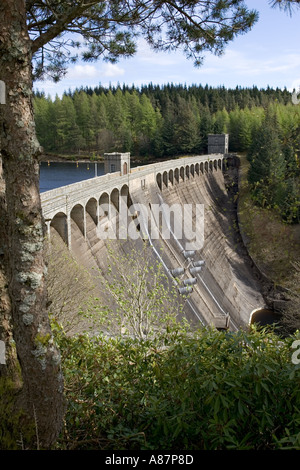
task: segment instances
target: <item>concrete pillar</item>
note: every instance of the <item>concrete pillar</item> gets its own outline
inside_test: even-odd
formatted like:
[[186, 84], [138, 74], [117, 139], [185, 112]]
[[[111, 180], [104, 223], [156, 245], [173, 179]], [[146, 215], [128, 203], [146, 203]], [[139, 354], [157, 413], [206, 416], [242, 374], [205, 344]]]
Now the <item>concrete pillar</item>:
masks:
[[50, 242], [51, 238], [51, 229], [50, 231], [51, 218], [50, 220], [46, 220], [45, 222], [47, 227], [47, 233], [48, 239]]
[[84, 237], [85, 241], [87, 237], [87, 232], [86, 225], [87, 227], [86, 220], [86, 208], [84, 204], [83, 209], [83, 221]]
[[96, 223], [97, 227], [99, 224], [100, 212], [100, 208], [99, 201], [97, 201], [96, 215], [97, 219], [97, 225]]
[[72, 247], [71, 236], [71, 217], [69, 212], [68, 211], [67, 218], [67, 231], [68, 243], [68, 247], [71, 252]]

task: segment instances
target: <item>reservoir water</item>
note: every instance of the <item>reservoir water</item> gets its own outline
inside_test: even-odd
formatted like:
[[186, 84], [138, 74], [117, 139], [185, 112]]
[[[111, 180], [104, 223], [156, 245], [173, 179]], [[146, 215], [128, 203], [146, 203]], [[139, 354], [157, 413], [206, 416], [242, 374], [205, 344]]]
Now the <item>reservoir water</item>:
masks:
[[98, 162], [96, 163], [92, 162], [40, 162], [40, 193], [60, 187], [98, 176], [104, 175], [104, 162]]

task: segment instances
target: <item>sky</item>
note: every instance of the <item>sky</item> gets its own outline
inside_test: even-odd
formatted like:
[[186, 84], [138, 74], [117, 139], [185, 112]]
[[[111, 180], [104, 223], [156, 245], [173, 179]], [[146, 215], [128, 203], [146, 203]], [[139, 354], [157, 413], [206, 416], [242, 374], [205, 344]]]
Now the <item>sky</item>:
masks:
[[157, 53], [151, 50], [143, 39], [139, 41], [137, 53], [134, 57], [120, 60], [115, 65], [101, 61], [90, 63], [79, 62], [69, 67], [68, 72], [64, 79], [57, 83], [49, 81], [35, 82], [34, 89], [45, 92], [46, 96], [50, 95], [54, 99], [56, 95], [61, 96], [66, 91], [88, 86], [94, 88], [100, 84], [104, 87], [122, 85], [139, 87], [152, 82], [155, 85], [175, 84], [198, 85], [217, 87], [222, 86], [228, 88], [257, 86], [259, 88], [286, 88], [291, 91], [300, 89], [300, 26], [300, 9], [295, 11], [292, 17], [288, 14], [278, 9], [271, 8], [268, 0], [244, 0], [249, 9], [256, 9], [259, 13], [259, 19], [250, 32], [239, 36], [227, 45], [225, 52], [221, 57], [206, 53], [203, 65], [199, 68], [195, 68], [192, 60], [188, 60], [180, 51], [173, 53]]

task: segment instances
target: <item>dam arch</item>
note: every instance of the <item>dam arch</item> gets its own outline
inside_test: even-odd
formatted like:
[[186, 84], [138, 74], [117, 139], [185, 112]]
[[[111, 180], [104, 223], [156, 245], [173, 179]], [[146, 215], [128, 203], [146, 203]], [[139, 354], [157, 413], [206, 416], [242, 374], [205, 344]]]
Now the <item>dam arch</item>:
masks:
[[85, 207], [81, 204], [78, 204], [74, 205], [70, 213], [70, 216], [71, 218], [76, 224], [84, 236], [85, 236], [86, 231], [85, 228]]
[[93, 198], [89, 199], [87, 203], [85, 208], [87, 213], [90, 215], [95, 224], [96, 225], [97, 225], [98, 219], [98, 203], [96, 198], [92, 197]]
[[184, 181], [185, 179], [185, 171], [183, 166], [181, 166], [180, 169], [180, 175], [181, 181]]
[[166, 188], [167, 186], [168, 188], [168, 173], [166, 170], [163, 174], [163, 182]]
[[161, 191], [162, 191], [162, 178], [161, 173], [158, 173], [156, 176], [156, 181], [158, 186]]
[[58, 212], [52, 219], [50, 223], [50, 229], [52, 228], [51, 227], [57, 232], [67, 246], [68, 244], [68, 229], [67, 216], [66, 214], [62, 212]]
[[114, 205], [115, 209], [119, 212], [119, 202], [120, 192], [118, 188], [114, 188], [111, 193], [110, 198], [111, 203]]
[[99, 217], [99, 221], [104, 217], [108, 217], [109, 215], [109, 206], [110, 198], [108, 193], [107, 192], [103, 192], [100, 196], [99, 201], [100, 210]]
[[275, 325], [279, 320], [279, 315], [274, 312], [273, 310], [265, 306], [265, 307], [260, 308], [256, 309], [251, 312], [249, 321], [249, 325], [255, 325], [253, 324], [263, 327], [269, 325]]
[[125, 184], [121, 187], [120, 192], [120, 204], [121, 204], [126, 207], [129, 208], [131, 204], [131, 200], [129, 190], [129, 188], [127, 184]]

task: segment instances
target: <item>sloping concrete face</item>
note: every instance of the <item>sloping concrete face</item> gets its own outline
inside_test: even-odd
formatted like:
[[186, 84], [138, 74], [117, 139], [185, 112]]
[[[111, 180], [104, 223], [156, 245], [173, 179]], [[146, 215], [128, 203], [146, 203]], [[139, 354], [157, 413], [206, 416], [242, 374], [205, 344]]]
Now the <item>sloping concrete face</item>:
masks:
[[[204, 245], [198, 249], [187, 258], [181, 248], [185, 248], [189, 242], [184, 233], [181, 239], [171, 235], [168, 240], [161, 237], [159, 244], [163, 246], [163, 250], [158, 250], [164, 263], [170, 270], [184, 268], [184, 274], [179, 279], [181, 286], [185, 285], [184, 281], [190, 281], [193, 285], [193, 291], [188, 296], [190, 307], [189, 318], [195, 317], [196, 310], [204, 324], [225, 328], [226, 323], [225, 318], [229, 314], [229, 328], [235, 330], [249, 326], [251, 312], [256, 309], [264, 307], [265, 303], [260, 286], [251, 267], [251, 261], [248, 257], [239, 235], [236, 217], [236, 206], [234, 196], [227, 191], [222, 170], [218, 167], [212, 171], [195, 173], [179, 183], [163, 185], [161, 191], [158, 184], [151, 183], [143, 190], [137, 188], [130, 193], [133, 201], [153, 205], [163, 203], [170, 208], [174, 207], [173, 227], [176, 223], [176, 217], [182, 214], [181, 208], [187, 205], [204, 205]], [[233, 167], [227, 171], [226, 178], [231, 178], [230, 172], [236, 174], [237, 168]], [[194, 231], [201, 230], [201, 226], [196, 223], [194, 212]], [[158, 245], [157, 241], [152, 240], [154, 246]], [[197, 240], [201, 239], [201, 233]]]

